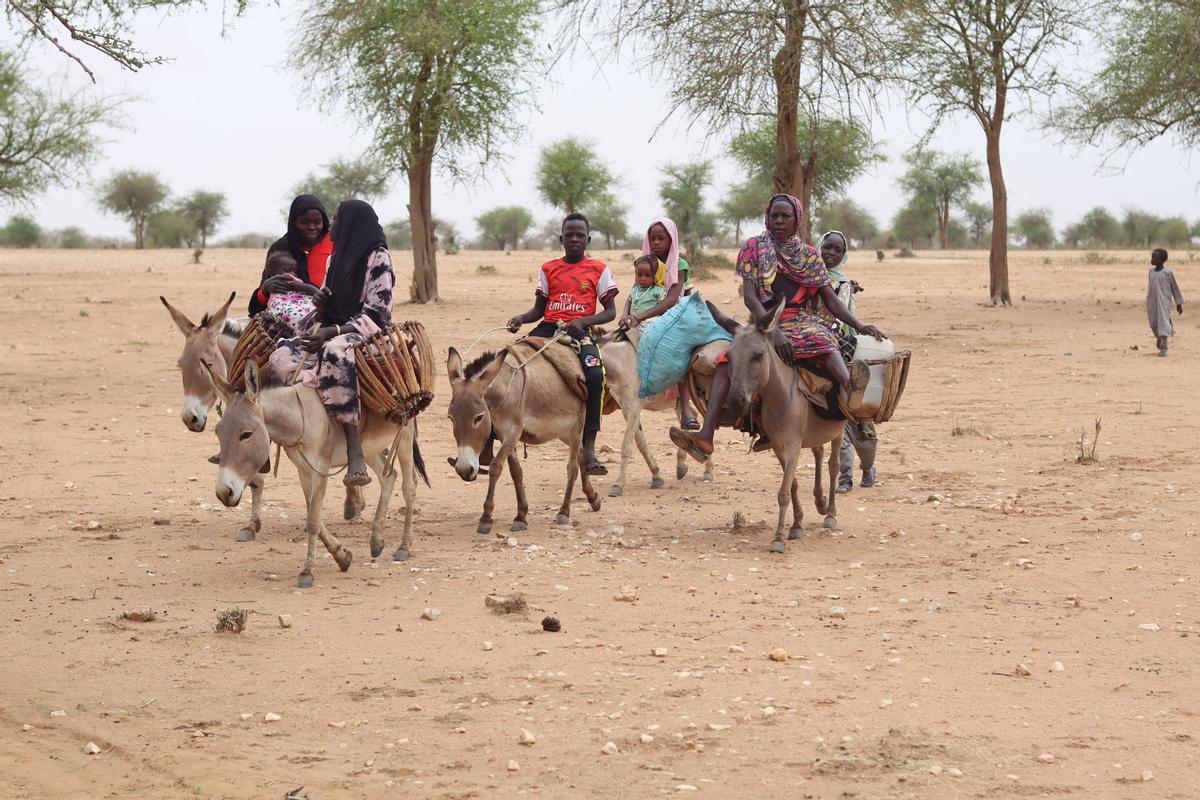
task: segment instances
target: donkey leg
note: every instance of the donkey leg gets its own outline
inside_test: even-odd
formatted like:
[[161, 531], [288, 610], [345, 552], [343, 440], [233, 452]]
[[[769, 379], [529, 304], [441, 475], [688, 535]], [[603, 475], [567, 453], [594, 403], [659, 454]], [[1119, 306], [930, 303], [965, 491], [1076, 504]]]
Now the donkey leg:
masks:
[[640, 422], [640, 405], [637, 400], [621, 397], [621, 408], [624, 418], [625, 426], [620, 453], [620, 464], [617, 478], [610, 488], [609, 496], [614, 497], [622, 496], [629, 462], [631, 458], [637, 432]]
[[580, 470], [580, 460], [582, 451], [581, 442], [578, 436], [573, 436], [571, 440], [570, 449], [567, 461], [567, 479], [562, 503], [556, 517], [556, 525], [570, 525], [570, 503], [576, 478]]
[[371, 527], [370, 550], [372, 561], [380, 556], [384, 548], [384, 540], [383, 536], [387, 513], [397, 475], [394, 470], [388, 471], [389, 457], [386, 450], [372, 456], [368, 461], [368, 465], [378, 478], [380, 494]]
[[[324, 479], [306, 468], [297, 468], [306, 503], [306, 521], [307, 545], [306, 560], [297, 582], [298, 588], [309, 588], [313, 586], [313, 570], [315, 566], [315, 547], [321, 525], [321, 505], [324, 494]], [[322, 484], [318, 490], [318, 483]]]
[[601, 499], [592, 484], [591, 479], [583, 468], [585, 466], [580, 461], [580, 474], [582, 489], [592, 511], [599, 511], [601, 507]]
[[825, 514], [824, 527], [828, 529], [834, 529], [838, 527], [836, 505], [836, 484], [840, 471], [841, 436], [830, 443], [831, 450], [828, 464], [829, 482], [828, 498], [824, 512]]
[[788, 535], [788, 540], [797, 540], [801, 538], [803, 533], [802, 527], [803, 517], [803, 511], [800, 498], [799, 485], [798, 480], [793, 480], [791, 490], [792, 514], [792, 525]]
[[494, 520], [492, 514], [495, 505], [494, 498], [496, 485], [503, 472], [503, 468], [513, 450], [518, 437], [510, 436], [502, 440], [501, 446], [495, 455], [489, 470], [489, 478], [488, 491], [484, 502], [483, 509], [477, 528], [477, 533], [484, 535], [490, 534]]
[[342, 572], [346, 571], [350, 568], [352, 561], [352, 553], [342, 545], [337, 538], [330, 534], [322, 520], [318, 531], [318, 535], [325, 547], [331, 554]]
[[251, 506], [249, 522], [235, 534], [235, 542], [246, 542], [255, 540], [257, 532], [261, 530], [261, 512], [264, 483], [262, 474], [257, 474], [249, 482], [251, 493]]
[[714, 482], [715, 479], [713, 469], [713, 456], [709, 455], [704, 462], [704, 474], [702, 478], [704, 482]]
[[523, 479], [523, 468], [514, 449], [507, 457], [507, 462], [513, 479], [517, 503], [517, 513], [511, 525], [511, 532], [519, 532], [527, 529], [527, 520], [528, 506]]
[[689, 469], [688, 457], [683, 450], [676, 448], [676, 472], [677, 480], [681, 480], [687, 476]]
[[799, 447], [793, 447], [786, 453], [778, 454], [783, 468], [783, 477], [777, 493], [777, 499], [779, 510], [775, 537], [769, 548], [769, 552], [776, 553], [785, 553], [784, 530], [786, 517], [792, 494], [792, 490], [795, 480], [795, 471], [798, 460]]
[[811, 448], [814, 460], [814, 481], [813, 492], [816, 508], [819, 514], [826, 514], [826, 504], [823, 491], [823, 485], [822, 472], [823, 446]]
[[[639, 422], [635, 435], [635, 441], [640, 452], [651, 471], [652, 476], [651, 485], [651, 489], [660, 489], [665, 487], [665, 482], [662, 478], [660, 469], [649, 447], [642, 427]], [[679, 455], [683, 455], [681, 450]]]
[[400, 452], [396, 455], [400, 465], [400, 473], [402, 481], [402, 491], [405, 503], [402, 539], [399, 548], [393, 553], [393, 561], [400, 562], [408, 560], [411, 552], [412, 527], [417, 491], [417, 477], [413, 454], [413, 441], [416, 435], [415, 428], [409, 425], [409, 431], [402, 436], [399, 444]]
[[343, 509], [343, 516], [346, 521], [352, 521], [361, 519], [361, 512], [365, 509], [366, 503], [361, 487], [355, 486], [347, 486]]

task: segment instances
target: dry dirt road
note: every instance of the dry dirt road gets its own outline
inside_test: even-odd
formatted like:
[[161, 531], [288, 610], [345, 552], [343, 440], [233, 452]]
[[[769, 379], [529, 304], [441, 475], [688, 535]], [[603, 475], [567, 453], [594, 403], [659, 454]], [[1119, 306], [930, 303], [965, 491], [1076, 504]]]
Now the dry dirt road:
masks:
[[[194, 318], [254, 284], [261, 253], [211, 250], [197, 267], [181, 252], [0, 252], [0, 318], [3, 324], [0, 436], [0, 797], [280, 798], [298, 786], [310, 798], [485, 797], [639, 798], [658, 796], [849, 798], [1194, 798], [1200, 795], [1200, 639], [1196, 397], [1200, 394], [1196, 316], [1184, 315], [1169, 359], [1156, 359], [1143, 310], [1146, 254], [1127, 253], [1090, 265], [1078, 253], [1016, 253], [1013, 265], [1014, 309], [985, 308], [986, 259], [982, 253], [948, 253], [881, 262], [855, 252], [848, 270], [867, 287], [859, 311], [915, 353], [912, 374], [897, 419], [881, 429], [880, 486], [841, 499], [840, 531], [823, 531], [809, 499], [806, 537], [781, 556], [767, 554], [779, 467], [728, 431], [721, 436], [715, 484], [692, 476], [652, 491], [645, 466], [635, 466], [626, 494], [593, 513], [578, 501], [570, 530], [552, 526], [563, 474], [561, 447], [530, 448], [526, 462], [533, 512], [517, 543], [473, 533], [485, 486], [461, 483], [444, 462], [452, 448], [444, 377], [419, 430], [434, 486], [420, 489], [413, 560], [370, 564], [366, 525], [341, 522], [339, 491], [330, 491], [326, 517], [357, 558], [344, 575], [325, 557], [310, 591], [294, 588], [304, 553], [301, 492], [289, 463], [268, 483], [265, 528], [254, 543], [233, 543], [246, 509], [223, 509], [213, 496], [213, 433], [190, 434], [179, 421], [178, 334], [156, 299], [163, 293]], [[528, 305], [541, 253], [469, 253], [440, 258], [444, 304], [396, 309], [427, 324], [440, 356]], [[669, 416], [654, 413], [645, 424], [656, 455], [670, 474]], [[252, 611], [244, 634], [214, 633], [216, 614], [235, 605]], [[526, 595], [529, 612], [501, 617], [483, 604], [488, 593]], [[1079, 437], [1102, 418], [1096, 463], [1077, 464]], [[705, 296], [737, 309], [732, 275], [702, 284]], [[1200, 290], [1185, 255], [1176, 268], [1186, 293]], [[123, 610], [153, 607], [157, 622], [127, 622]], [[508, 481], [499, 490], [499, 520], [514, 509]], [[610, 416], [601, 441], [615, 448], [622, 426]], [[605, 253], [628, 286], [629, 255]], [[559, 634], [540, 630], [546, 613], [563, 621]], [[410, 264], [398, 254], [399, 282], [407, 285]], [[403, 500], [396, 493], [388, 554]], [[777, 647], [790, 654], [786, 664], [766, 658]]]

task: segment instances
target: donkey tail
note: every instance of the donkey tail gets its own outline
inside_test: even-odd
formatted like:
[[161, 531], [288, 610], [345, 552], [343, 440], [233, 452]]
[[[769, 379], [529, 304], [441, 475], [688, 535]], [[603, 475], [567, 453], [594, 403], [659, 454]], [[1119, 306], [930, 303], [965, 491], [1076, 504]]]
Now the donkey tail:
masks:
[[413, 445], [413, 461], [415, 469], [419, 476], [423, 479], [427, 486], [431, 487], [428, 475], [426, 470], [426, 466], [419, 448], [417, 424], [415, 418], [413, 421], [414, 432]]

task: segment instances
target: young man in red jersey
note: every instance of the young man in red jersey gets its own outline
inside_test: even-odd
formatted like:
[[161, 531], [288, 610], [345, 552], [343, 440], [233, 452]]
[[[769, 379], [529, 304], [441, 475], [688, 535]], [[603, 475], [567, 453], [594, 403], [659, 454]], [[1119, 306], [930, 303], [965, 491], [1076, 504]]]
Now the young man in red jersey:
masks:
[[564, 218], [560, 238], [564, 253], [562, 257], [546, 263], [541, 268], [533, 308], [508, 320], [507, 328], [515, 334], [523, 324], [541, 321], [528, 335], [548, 338], [562, 332], [576, 340], [588, 390], [583, 445], [584, 472], [592, 476], [607, 474], [607, 470], [598, 460], [595, 449], [595, 440], [600, 427], [604, 382], [604, 372], [598, 349], [590, 333], [590, 327], [612, 321], [616, 313], [614, 298], [618, 293], [618, 288], [608, 268], [603, 262], [585, 257], [585, 252], [590, 236], [588, 221], [581, 213], [571, 213]]

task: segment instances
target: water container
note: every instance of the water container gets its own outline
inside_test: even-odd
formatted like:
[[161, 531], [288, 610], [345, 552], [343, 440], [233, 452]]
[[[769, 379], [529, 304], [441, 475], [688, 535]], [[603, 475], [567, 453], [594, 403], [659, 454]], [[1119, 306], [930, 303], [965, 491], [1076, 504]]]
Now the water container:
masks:
[[[885, 398], [885, 394], [889, 381], [888, 367], [884, 364], [870, 365], [870, 379], [863, 396], [862, 402], [856, 414], [861, 418], [873, 418], [878, 412]], [[896, 352], [894, 343], [888, 339], [880, 341], [869, 335], [858, 334], [853, 360], [869, 361], [887, 359], [893, 356]]]

